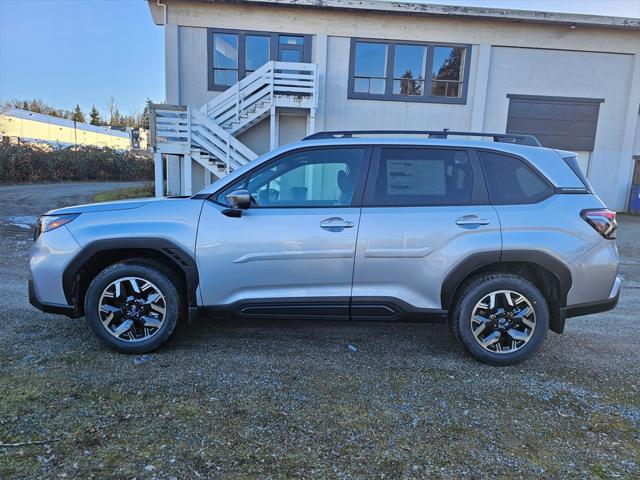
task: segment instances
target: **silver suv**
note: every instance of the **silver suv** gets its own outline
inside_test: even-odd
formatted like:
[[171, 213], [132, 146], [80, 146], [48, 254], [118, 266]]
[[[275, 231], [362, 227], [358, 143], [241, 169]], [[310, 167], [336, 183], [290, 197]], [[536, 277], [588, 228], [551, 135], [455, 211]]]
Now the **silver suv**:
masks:
[[[606, 208], [581, 172], [575, 154], [541, 147], [535, 138], [521, 135], [454, 133], [468, 138], [452, 141], [453, 132], [400, 132], [426, 134], [412, 138], [391, 132], [324, 132], [270, 152], [219, 180], [192, 197], [144, 199], [78, 206], [49, 211], [40, 218], [31, 257], [30, 302], [42, 311], [84, 317], [100, 341], [122, 352], [145, 352], [157, 348], [170, 337], [177, 323], [204, 311], [254, 318], [292, 318], [400, 322], [413, 321], [448, 321], [453, 333], [474, 357], [490, 364], [509, 365], [530, 357], [540, 346], [549, 330], [562, 334], [566, 318], [609, 310], [616, 306], [620, 290], [615, 213]], [[468, 140], [474, 136], [491, 137], [493, 141]]]

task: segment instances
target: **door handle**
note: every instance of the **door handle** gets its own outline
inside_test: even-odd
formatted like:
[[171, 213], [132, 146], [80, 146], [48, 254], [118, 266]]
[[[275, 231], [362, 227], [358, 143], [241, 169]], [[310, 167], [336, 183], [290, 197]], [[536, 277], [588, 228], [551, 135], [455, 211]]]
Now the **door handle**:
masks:
[[476, 215], [466, 215], [459, 217], [456, 221], [456, 225], [465, 228], [474, 228], [483, 225], [487, 225], [490, 223], [489, 220], [481, 218]]
[[338, 217], [332, 217], [325, 220], [320, 223], [320, 227], [326, 230], [331, 231], [339, 231], [346, 228], [351, 228], [354, 226], [353, 222], [346, 221], [342, 218]]

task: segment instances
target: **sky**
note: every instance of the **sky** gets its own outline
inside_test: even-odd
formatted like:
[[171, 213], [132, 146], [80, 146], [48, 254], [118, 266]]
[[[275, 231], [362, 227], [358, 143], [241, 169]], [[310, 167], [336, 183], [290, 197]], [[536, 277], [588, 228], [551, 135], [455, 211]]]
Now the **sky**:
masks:
[[[78, 103], [86, 113], [94, 104], [104, 115], [107, 97], [113, 96], [121, 113], [141, 111], [147, 98], [162, 103], [164, 96], [164, 70], [163, 29], [153, 23], [146, 1], [140, 0], [0, 0], [0, 103], [13, 99], [40, 99], [56, 108], [71, 109]], [[632, 17], [640, 17], [640, 0], [429, 0], [420, 3], [434, 3], [550, 11], [558, 11]]]

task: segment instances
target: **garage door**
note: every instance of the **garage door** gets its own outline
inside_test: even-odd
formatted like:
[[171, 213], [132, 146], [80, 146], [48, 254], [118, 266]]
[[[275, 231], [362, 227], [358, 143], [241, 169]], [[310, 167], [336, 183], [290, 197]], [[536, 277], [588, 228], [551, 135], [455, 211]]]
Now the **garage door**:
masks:
[[603, 99], [538, 96], [531, 96], [508, 94], [509, 104], [506, 133], [531, 134], [536, 135], [544, 146], [568, 150], [581, 151], [592, 151], [594, 147], [596, 130], [600, 104]]

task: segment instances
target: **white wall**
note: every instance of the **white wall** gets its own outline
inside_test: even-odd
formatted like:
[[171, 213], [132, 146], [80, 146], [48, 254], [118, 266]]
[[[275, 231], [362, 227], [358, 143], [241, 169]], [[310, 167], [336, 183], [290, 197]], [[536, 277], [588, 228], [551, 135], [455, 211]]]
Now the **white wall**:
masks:
[[509, 101], [507, 94], [547, 95], [552, 96], [603, 98], [600, 108], [594, 151], [590, 154], [589, 180], [606, 203], [613, 208], [622, 209], [625, 205], [618, 205], [616, 201], [618, 184], [614, 179], [623, 162], [631, 161], [621, 157], [626, 114], [634, 61], [633, 55], [536, 49], [496, 47], [492, 48], [484, 121], [484, 131], [505, 132]]

